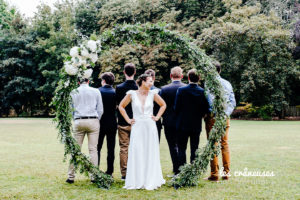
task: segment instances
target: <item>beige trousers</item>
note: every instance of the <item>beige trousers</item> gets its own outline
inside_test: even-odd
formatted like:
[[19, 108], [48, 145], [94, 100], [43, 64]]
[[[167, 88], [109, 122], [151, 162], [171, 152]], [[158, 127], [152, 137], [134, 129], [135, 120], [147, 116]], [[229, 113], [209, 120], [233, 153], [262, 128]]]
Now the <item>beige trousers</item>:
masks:
[[[96, 167], [98, 163], [97, 147], [99, 134], [100, 124], [98, 119], [79, 119], [74, 121], [74, 137], [75, 139], [78, 143], [81, 149], [85, 135], [86, 134], [87, 134], [88, 140], [88, 148], [91, 161]], [[68, 179], [73, 180], [75, 179], [75, 172], [74, 165], [70, 165], [69, 167], [68, 174]], [[93, 179], [92, 176], [91, 179]]]

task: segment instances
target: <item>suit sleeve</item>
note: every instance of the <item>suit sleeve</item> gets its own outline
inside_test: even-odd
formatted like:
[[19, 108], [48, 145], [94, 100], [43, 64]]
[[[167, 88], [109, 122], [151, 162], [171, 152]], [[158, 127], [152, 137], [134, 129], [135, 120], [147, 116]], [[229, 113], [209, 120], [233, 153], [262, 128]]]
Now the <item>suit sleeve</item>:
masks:
[[163, 89], [160, 89], [158, 93], [158, 95], [162, 97], [164, 100], [163, 93]]
[[202, 97], [203, 98], [204, 106], [205, 110], [204, 108], [204, 113], [202, 114], [207, 114], [211, 112], [212, 108], [212, 107], [209, 97], [206, 97], [204, 91]]
[[103, 104], [102, 100], [102, 96], [99, 90], [96, 91], [98, 91], [97, 100], [97, 111], [99, 120], [100, 120], [104, 112]]
[[116, 105], [120, 105], [119, 104], [121, 100], [120, 97], [120, 90], [118, 86], [117, 86], [115, 91], [116, 93]]
[[229, 105], [227, 111], [227, 116], [230, 116], [236, 106], [236, 102], [234, 93], [231, 85], [230, 85], [229, 100]]

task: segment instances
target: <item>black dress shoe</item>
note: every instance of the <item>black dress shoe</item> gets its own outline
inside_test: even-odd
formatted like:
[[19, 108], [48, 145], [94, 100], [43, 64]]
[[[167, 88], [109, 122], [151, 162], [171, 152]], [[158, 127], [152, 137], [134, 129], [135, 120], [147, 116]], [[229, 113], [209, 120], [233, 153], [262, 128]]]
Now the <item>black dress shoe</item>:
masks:
[[112, 177], [113, 179], [113, 177], [112, 173], [108, 173], [106, 172], [104, 173]]
[[126, 177], [127, 176], [123, 176], [122, 175], [121, 180], [125, 181]]
[[73, 184], [74, 182], [74, 180], [67, 179], [66, 182], [70, 184]]

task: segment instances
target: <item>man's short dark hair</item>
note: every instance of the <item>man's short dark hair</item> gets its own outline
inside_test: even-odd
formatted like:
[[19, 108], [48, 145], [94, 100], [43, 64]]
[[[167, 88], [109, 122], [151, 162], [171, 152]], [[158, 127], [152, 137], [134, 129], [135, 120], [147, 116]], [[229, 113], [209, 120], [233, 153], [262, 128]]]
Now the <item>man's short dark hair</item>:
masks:
[[126, 75], [130, 77], [135, 74], [136, 68], [134, 64], [132, 63], [127, 63], [126, 65], [125, 63], [124, 70]]
[[115, 81], [115, 77], [113, 73], [111, 72], [106, 72], [102, 74], [101, 74], [100, 78], [103, 80], [105, 80], [105, 83], [109, 85], [113, 85], [114, 81]]
[[86, 83], [90, 80], [86, 78], [82, 78], [78, 77], [78, 81], [80, 84], [85, 83]]
[[188, 76], [190, 81], [194, 83], [197, 83], [198, 82], [200, 78], [198, 74], [196, 69], [192, 69], [188, 71]]
[[213, 63], [215, 66], [218, 73], [220, 74], [221, 70], [221, 65], [218, 61], [214, 61]]
[[155, 71], [153, 69], [149, 69], [145, 71], [145, 74], [149, 74], [153, 79], [155, 76]]

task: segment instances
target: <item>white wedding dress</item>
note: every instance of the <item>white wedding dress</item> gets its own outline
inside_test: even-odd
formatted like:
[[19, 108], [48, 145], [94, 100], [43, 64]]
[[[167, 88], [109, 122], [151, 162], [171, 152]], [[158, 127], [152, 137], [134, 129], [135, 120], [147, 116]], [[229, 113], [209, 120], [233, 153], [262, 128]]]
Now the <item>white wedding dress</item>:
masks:
[[155, 121], [151, 117], [153, 113], [153, 109], [154, 95], [158, 92], [154, 90], [150, 90], [143, 106], [138, 96], [137, 95], [136, 91], [131, 90], [126, 93], [131, 94], [133, 117], [135, 120], [135, 124], [132, 125], [130, 139], [127, 168], [125, 184], [124, 188], [129, 189], [141, 189], [152, 190], [156, 189], [166, 182], [164, 181], [161, 168], [160, 159], [159, 142], [157, 129]]

